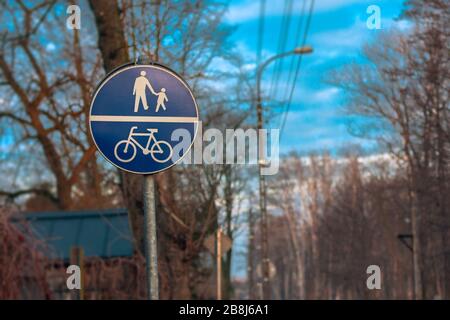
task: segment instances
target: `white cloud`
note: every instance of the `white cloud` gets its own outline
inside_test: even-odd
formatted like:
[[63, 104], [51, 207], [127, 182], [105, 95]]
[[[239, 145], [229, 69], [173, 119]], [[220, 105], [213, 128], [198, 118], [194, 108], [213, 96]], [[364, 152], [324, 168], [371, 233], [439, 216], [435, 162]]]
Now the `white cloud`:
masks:
[[292, 102], [294, 104], [306, 105], [304, 104], [319, 106], [328, 106], [333, 105], [337, 97], [339, 97], [340, 92], [340, 88], [330, 86], [328, 87], [326, 86], [319, 89], [311, 88], [304, 84], [299, 82], [294, 90]]
[[230, 5], [228, 11], [226, 15], [226, 19], [230, 22], [235, 23], [241, 22], [254, 19], [259, 17], [259, 1], [246, 1], [235, 5]]
[[335, 138], [340, 134], [338, 133], [346, 132], [346, 128], [344, 123], [334, 123], [333, 120], [337, 113], [331, 109], [322, 108], [318, 109], [297, 110], [289, 112], [286, 120], [285, 133], [289, 132], [289, 138], [295, 141], [300, 139], [303, 140], [315, 140], [319, 138]]
[[318, 12], [322, 12], [334, 10], [344, 7], [356, 4], [371, 3], [375, 2], [373, 1], [375, 0], [325, 0], [321, 1], [316, 1], [315, 4], [315, 11]]
[[382, 24], [382, 29], [385, 29], [394, 28], [402, 32], [407, 32], [411, 30], [413, 28], [414, 24], [412, 21], [403, 19], [396, 20], [388, 19], [382, 19], [381, 26]]
[[222, 57], [214, 57], [210, 64], [212, 69], [216, 71], [225, 72], [229, 72], [236, 69], [236, 67], [232, 65], [229, 61]]
[[[315, 89], [310, 86], [304, 81], [297, 81], [293, 94], [292, 101], [293, 104], [299, 104], [304, 105], [305, 103], [317, 105], [328, 105], [332, 104], [335, 99], [339, 97], [340, 89], [330, 86], [319, 89]], [[292, 83], [287, 84], [287, 78], [283, 78], [278, 81], [277, 88], [276, 99], [280, 99], [282, 97], [287, 97], [289, 94], [291, 89]], [[268, 78], [262, 81], [262, 88], [263, 94], [267, 95], [270, 91], [271, 85], [271, 78]], [[303, 74], [300, 76], [304, 79], [308, 79], [308, 74]]]
[[[229, 10], [226, 16], [227, 21], [234, 23], [238, 23], [259, 18], [260, 6], [259, 1], [251, 0], [247, 0], [229, 6]], [[355, 4], [368, 3], [373, 2], [373, 0], [323, 0], [315, 2], [314, 9], [314, 13], [330, 11]], [[284, 7], [283, 1], [268, 1], [266, 4], [265, 16], [279, 16], [283, 15]], [[293, 9], [294, 14], [298, 14], [302, 11], [303, 5], [303, 1], [294, 1]], [[310, 4], [308, 0], [306, 4], [306, 9], [308, 9]]]
[[242, 68], [244, 69], [242, 70], [249, 71], [254, 71], [256, 68], [256, 63], [246, 63], [248, 64], [244, 64]]
[[308, 100], [314, 103], [322, 103], [329, 102], [336, 97], [337, 94], [339, 93], [339, 89], [335, 87], [329, 87], [331, 88], [326, 88], [321, 90], [315, 91]]
[[396, 30], [403, 33], [409, 32], [413, 27], [413, 23], [406, 20], [382, 19], [381, 30], [370, 30], [367, 28], [365, 20], [358, 16], [350, 27], [334, 30], [326, 31], [312, 35], [310, 39], [310, 43], [315, 49], [314, 55], [316, 59], [313, 64], [318, 65], [339, 57], [352, 57], [358, 55], [360, 50], [363, 46], [365, 44], [376, 38], [381, 32]]
[[322, 32], [312, 36], [311, 41], [312, 44], [317, 47], [326, 48], [326, 52], [330, 48], [336, 50], [343, 47], [350, 48], [357, 48], [361, 47], [364, 42], [369, 38], [370, 32], [367, 28], [365, 22], [356, 17], [355, 22], [350, 26], [351, 27], [346, 28]]

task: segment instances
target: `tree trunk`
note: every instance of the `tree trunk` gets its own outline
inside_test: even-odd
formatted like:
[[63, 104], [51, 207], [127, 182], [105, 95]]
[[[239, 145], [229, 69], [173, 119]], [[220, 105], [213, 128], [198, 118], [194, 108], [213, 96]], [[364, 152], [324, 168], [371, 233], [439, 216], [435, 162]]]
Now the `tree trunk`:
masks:
[[72, 196], [71, 194], [72, 186], [68, 184], [66, 180], [61, 178], [57, 180], [57, 185], [58, 203], [58, 207], [62, 210], [68, 210], [72, 208]]
[[[421, 255], [420, 230], [420, 220], [417, 200], [417, 196], [415, 192], [411, 190], [410, 194], [411, 200], [411, 216], [413, 243], [413, 262], [414, 284], [414, 299], [419, 300], [424, 298], [423, 294], [422, 271]], [[414, 184], [413, 182], [413, 188], [415, 188]]]
[[[233, 201], [232, 178], [232, 167], [229, 165], [227, 165], [225, 173], [225, 188], [224, 193], [225, 197], [226, 225], [226, 235], [232, 239], [232, 219]], [[223, 264], [223, 286], [225, 290], [223, 292], [223, 297], [226, 301], [231, 298], [233, 290], [231, 280], [231, 273], [232, 251], [232, 247], [226, 254], [224, 263]]]
[[[104, 70], [108, 72], [121, 65], [130, 61], [128, 53], [128, 46], [125, 37], [123, 25], [120, 16], [118, 4], [116, 1], [106, 0], [89, 0], [90, 6], [94, 14], [98, 33], [98, 44], [103, 60]], [[142, 192], [142, 185], [143, 181], [142, 176], [126, 173], [121, 171], [121, 187], [125, 204], [127, 207], [129, 215], [129, 219], [133, 234], [135, 246], [135, 250], [139, 251], [143, 254], [143, 215]]]

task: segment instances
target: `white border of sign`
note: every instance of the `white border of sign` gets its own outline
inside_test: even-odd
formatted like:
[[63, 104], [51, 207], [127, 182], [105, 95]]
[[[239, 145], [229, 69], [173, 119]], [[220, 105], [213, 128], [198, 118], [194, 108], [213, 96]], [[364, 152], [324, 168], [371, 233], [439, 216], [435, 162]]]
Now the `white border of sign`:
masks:
[[[197, 103], [195, 98], [190, 88], [186, 82], [182, 78], [169, 68], [157, 63], [155, 64], [136, 64], [126, 65], [113, 70], [107, 77], [102, 80], [100, 84], [97, 88], [91, 101], [89, 112], [89, 127], [90, 135], [98, 151], [103, 157], [105, 159], [114, 166], [124, 171], [135, 174], [144, 175], [151, 175], [167, 170], [175, 165], [181, 161], [190, 151], [194, 142], [198, 132], [199, 112]], [[185, 86], [192, 98], [194, 102], [197, 117], [197, 121], [193, 122], [195, 131], [193, 136], [192, 141], [189, 147], [183, 155], [176, 161], [171, 165], [163, 169], [156, 171], [147, 173], [137, 172], [125, 169], [114, 163], [105, 156], [98, 146], [94, 137], [92, 133], [91, 123], [92, 113], [92, 107], [98, 93], [101, 89], [111, 78], [124, 71], [129, 69], [136, 68], [141, 68], [143, 67], [149, 67], [161, 70], [170, 74], [176, 78]]]

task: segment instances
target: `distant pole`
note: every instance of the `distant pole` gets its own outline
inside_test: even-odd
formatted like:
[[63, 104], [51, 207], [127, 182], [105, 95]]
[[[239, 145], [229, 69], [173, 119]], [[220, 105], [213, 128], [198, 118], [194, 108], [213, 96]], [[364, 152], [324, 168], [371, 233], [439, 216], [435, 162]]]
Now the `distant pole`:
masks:
[[216, 252], [217, 264], [217, 300], [221, 300], [222, 298], [222, 265], [221, 261], [222, 251], [222, 238], [221, 236], [222, 232], [220, 227], [217, 231], [217, 248]]
[[[259, 140], [258, 147], [258, 166], [259, 188], [259, 200], [261, 219], [260, 221], [261, 225], [262, 265], [262, 293], [263, 299], [270, 299], [270, 289], [268, 263], [269, 259], [268, 238], [268, 222], [266, 200], [266, 183], [265, 176], [262, 171], [265, 164], [264, 154], [265, 156], [264, 144]], [[259, 132], [263, 127], [263, 114], [262, 101], [260, 91], [260, 74], [262, 71], [262, 67], [258, 73], [257, 106], [257, 128]]]
[[[266, 190], [266, 180], [262, 170], [267, 164], [265, 157], [265, 147], [261, 140], [258, 143], [258, 166], [259, 188], [259, 202], [261, 219], [260, 222], [261, 226], [262, 264], [262, 291], [263, 299], [270, 299], [271, 291], [269, 280], [269, 256], [268, 233], [267, 195]], [[263, 111], [261, 89], [261, 80], [264, 69], [275, 60], [283, 58], [290, 55], [295, 55], [308, 54], [312, 52], [312, 48], [308, 46], [295, 48], [294, 50], [278, 54], [269, 58], [257, 67], [256, 82], [256, 96], [257, 126], [258, 132], [264, 127]]]
[[159, 300], [158, 271], [157, 242], [156, 229], [155, 191], [154, 177], [151, 175], [145, 175], [144, 180], [143, 196], [144, 204], [145, 234], [145, 248], [146, 264], [147, 282], [148, 298], [151, 300]]
[[249, 232], [248, 245], [248, 266], [247, 270], [248, 270], [247, 274], [248, 282], [248, 295], [249, 299], [254, 299], [255, 295], [254, 288], [254, 248], [255, 243], [254, 242], [254, 225], [253, 213], [251, 209], [250, 209], [248, 213]]

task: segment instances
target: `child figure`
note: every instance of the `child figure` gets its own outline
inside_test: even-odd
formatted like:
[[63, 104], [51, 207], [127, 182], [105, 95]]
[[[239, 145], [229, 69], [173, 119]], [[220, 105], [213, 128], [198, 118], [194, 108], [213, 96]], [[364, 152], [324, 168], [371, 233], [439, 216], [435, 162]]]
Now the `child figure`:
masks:
[[156, 94], [158, 96], [157, 101], [156, 112], [158, 112], [160, 107], [162, 107], [165, 111], [166, 109], [165, 104], [168, 100], [166, 93], [165, 94], [166, 90], [165, 88], [162, 88], [160, 92]]

